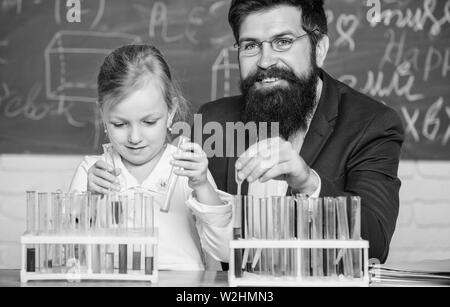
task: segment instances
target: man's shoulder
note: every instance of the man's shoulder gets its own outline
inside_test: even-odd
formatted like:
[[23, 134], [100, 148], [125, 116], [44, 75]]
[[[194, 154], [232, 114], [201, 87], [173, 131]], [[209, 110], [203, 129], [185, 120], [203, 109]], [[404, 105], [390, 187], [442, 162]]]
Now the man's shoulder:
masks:
[[223, 98], [203, 104], [200, 108], [198, 113], [203, 115], [205, 117], [222, 119], [226, 116], [238, 116], [242, 113], [243, 107], [242, 96], [234, 96], [228, 97]]
[[338, 89], [341, 97], [340, 106], [341, 109], [344, 113], [351, 114], [352, 117], [357, 117], [361, 119], [367, 119], [378, 117], [388, 117], [393, 120], [400, 121], [400, 119], [396, 111], [381, 101], [379, 101], [371, 97], [366, 94], [356, 90], [349, 86], [339, 81], [335, 80]]

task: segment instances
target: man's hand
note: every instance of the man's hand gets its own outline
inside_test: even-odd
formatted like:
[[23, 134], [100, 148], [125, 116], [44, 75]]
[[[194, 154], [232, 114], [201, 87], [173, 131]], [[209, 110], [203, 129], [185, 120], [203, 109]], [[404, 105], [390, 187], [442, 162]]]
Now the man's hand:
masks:
[[279, 137], [275, 137], [261, 141], [253, 145], [244, 153], [240, 157], [236, 162], [235, 166], [238, 171], [238, 175], [241, 180], [247, 179], [249, 183], [259, 180], [261, 182], [266, 182], [270, 180], [285, 180], [290, 187], [302, 193], [311, 194], [318, 188], [319, 180], [314, 173], [293, 147], [291, 143], [286, 141]]

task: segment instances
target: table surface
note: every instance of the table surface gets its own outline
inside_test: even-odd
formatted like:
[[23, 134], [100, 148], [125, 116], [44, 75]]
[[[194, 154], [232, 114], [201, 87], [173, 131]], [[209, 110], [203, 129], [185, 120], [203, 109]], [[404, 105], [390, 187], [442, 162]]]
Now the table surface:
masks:
[[[156, 283], [136, 281], [84, 281], [80, 282], [58, 281], [30, 281], [27, 283], [20, 283], [20, 270], [0, 270], [0, 287], [228, 287], [228, 276], [227, 272], [219, 271], [159, 271], [158, 282]], [[440, 284], [434, 282], [424, 281], [418, 282], [409, 280], [397, 281], [385, 281], [373, 283], [369, 286], [374, 287], [407, 286], [440, 286]], [[442, 285], [449, 285], [449, 282]]]

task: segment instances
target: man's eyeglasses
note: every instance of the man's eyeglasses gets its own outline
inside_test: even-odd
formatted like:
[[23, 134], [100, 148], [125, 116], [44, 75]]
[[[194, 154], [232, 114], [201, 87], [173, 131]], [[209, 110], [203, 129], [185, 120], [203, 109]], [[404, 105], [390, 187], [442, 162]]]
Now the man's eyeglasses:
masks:
[[246, 56], [253, 56], [257, 55], [261, 52], [263, 43], [266, 42], [270, 43], [273, 50], [277, 52], [285, 52], [289, 50], [293, 46], [294, 42], [303, 38], [307, 36], [313, 32], [319, 30], [314, 30], [293, 38], [289, 37], [277, 37], [271, 40], [258, 41], [252, 40], [244, 40], [240, 42], [234, 44], [234, 47], [238, 49], [241, 55]]

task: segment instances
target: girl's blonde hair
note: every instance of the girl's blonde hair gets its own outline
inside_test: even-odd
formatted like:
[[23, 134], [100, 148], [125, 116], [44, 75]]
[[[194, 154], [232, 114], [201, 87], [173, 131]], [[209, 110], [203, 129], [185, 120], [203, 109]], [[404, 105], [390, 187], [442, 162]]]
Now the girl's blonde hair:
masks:
[[187, 121], [189, 110], [188, 102], [183, 96], [177, 82], [173, 78], [168, 65], [160, 51], [156, 47], [149, 45], [126, 45], [115, 50], [106, 57], [100, 69], [97, 80], [98, 90], [98, 105], [102, 114], [106, 113], [115, 105], [122, 101], [135, 90], [138, 90], [150, 82], [154, 82], [161, 87], [162, 93], [170, 112], [176, 111], [172, 122], [183, 121]]

